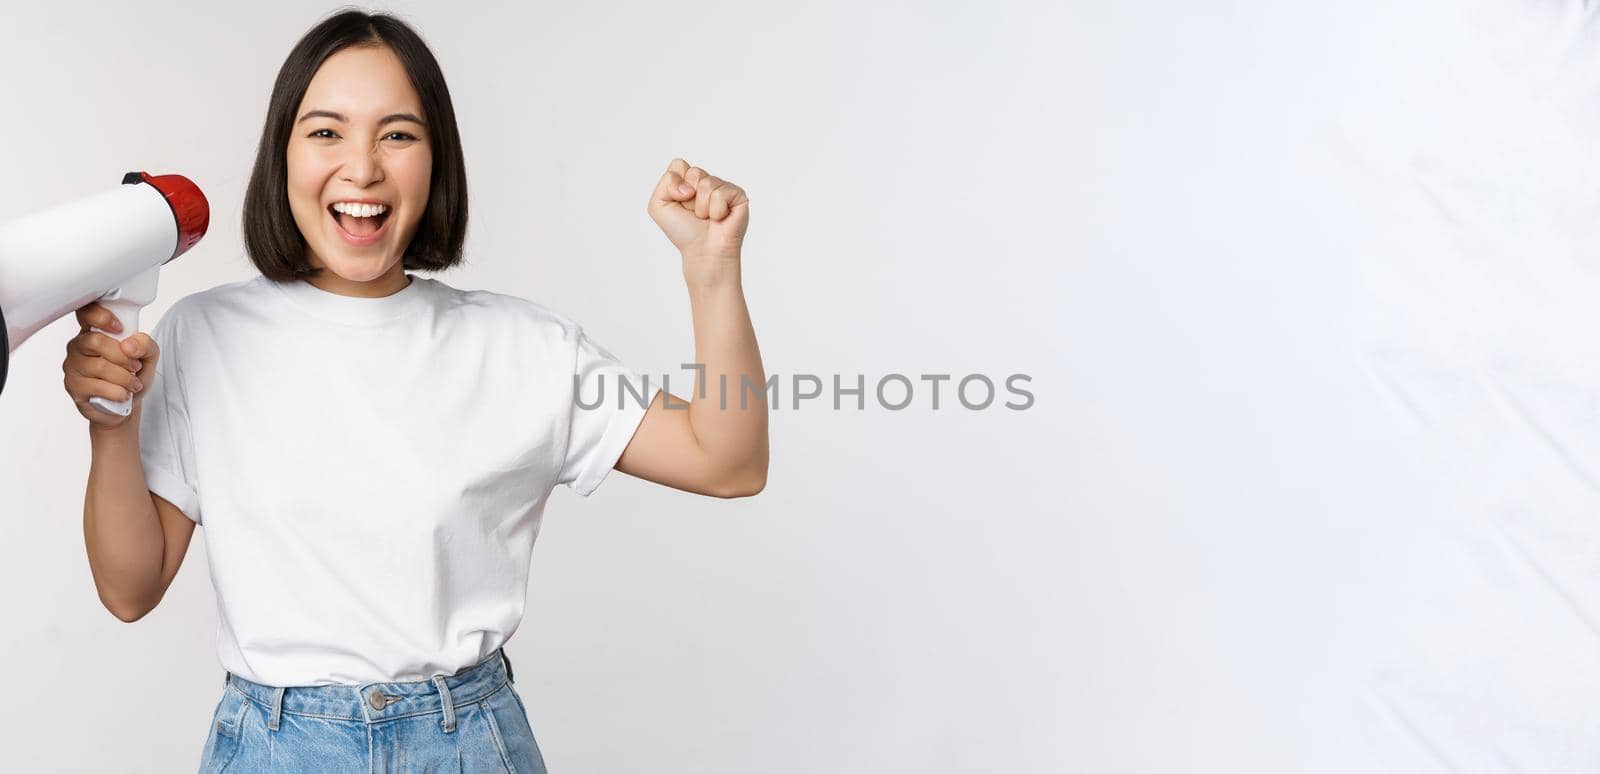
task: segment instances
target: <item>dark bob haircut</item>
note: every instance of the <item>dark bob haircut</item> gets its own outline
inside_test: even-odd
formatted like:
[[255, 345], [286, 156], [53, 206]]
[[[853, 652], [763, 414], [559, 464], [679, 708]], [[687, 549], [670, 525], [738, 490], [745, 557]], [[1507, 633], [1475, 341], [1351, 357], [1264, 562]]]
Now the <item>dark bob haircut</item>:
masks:
[[386, 46], [397, 55], [420, 99], [432, 154], [429, 198], [414, 235], [403, 256], [403, 269], [437, 271], [460, 264], [467, 222], [467, 192], [464, 159], [450, 95], [437, 60], [417, 33], [402, 21], [390, 16], [347, 9], [315, 25], [292, 49], [279, 72], [271, 94], [268, 110], [243, 208], [243, 234], [247, 254], [260, 272], [271, 280], [286, 281], [315, 276], [319, 271], [309, 263], [306, 242], [293, 218], [287, 193], [287, 148], [297, 110], [312, 79], [326, 58], [351, 46]]

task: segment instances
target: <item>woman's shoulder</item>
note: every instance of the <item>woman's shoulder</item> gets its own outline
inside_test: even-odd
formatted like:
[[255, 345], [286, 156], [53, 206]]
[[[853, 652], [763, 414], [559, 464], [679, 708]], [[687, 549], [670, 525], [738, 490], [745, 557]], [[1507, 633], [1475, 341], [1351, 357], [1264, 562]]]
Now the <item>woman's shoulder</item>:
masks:
[[509, 318], [513, 322], [560, 335], [564, 338], [577, 336], [580, 327], [573, 319], [540, 302], [515, 294], [484, 289], [460, 290], [437, 279], [429, 279], [445, 296], [454, 298], [452, 305], [466, 308], [492, 319], [496, 317]]
[[257, 275], [250, 278], [218, 285], [181, 296], [170, 305], [162, 315], [161, 322], [168, 327], [189, 323], [209, 316], [220, 310], [248, 308], [254, 301], [253, 297], [271, 291], [264, 283], [269, 281], [263, 276]]

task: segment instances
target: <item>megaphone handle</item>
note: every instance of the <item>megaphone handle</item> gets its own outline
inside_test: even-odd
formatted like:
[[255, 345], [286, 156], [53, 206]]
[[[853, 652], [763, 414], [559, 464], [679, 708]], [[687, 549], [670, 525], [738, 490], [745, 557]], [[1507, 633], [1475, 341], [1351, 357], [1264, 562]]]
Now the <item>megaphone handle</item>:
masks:
[[[119, 341], [124, 340], [138, 331], [139, 317], [142, 305], [132, 300], [123, 298], [105, 297], [97, 302], [111, 311], [121, 323], [121, 332], [117, 333], [91, 326], [92, 331], [102, 333]], [[105, 411], [121, 416], [131, 415], [132, 400], [131, 396], [121, 401], [111, 401], [95, 395], [88, 400], [91, 404]]]

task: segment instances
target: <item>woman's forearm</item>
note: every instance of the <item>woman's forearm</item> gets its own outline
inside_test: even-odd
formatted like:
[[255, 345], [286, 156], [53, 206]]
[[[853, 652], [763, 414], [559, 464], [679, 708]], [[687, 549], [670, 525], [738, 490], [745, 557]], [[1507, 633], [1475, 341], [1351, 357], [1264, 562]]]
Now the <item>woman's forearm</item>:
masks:
[[102, 603], [118, 618], [129, 622], [144, 615], [161, 595], [164, 537], [152, 496], [147, 488], [139, 447], [138, 412], [113, 429], [90, 425], [92, 459], [84, 506], [84, 536], [91, 571]]
[[700, 372], [701, 385], [695, 390], [688, 409], [691, 427], [702, 449], [726, 470], [736, 471], [758, 491], [765, 483], [768, 464], [767, 399], [765, 373], [737, 270], [714, 281], [689, 285], [696, 363], [704, 368]]

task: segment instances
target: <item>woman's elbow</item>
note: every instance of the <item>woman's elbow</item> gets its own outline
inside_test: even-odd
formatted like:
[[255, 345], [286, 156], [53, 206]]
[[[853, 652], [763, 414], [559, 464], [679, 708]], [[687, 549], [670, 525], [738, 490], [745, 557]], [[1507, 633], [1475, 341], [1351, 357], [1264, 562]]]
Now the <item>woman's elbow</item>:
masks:
[[133, 623], [144, 617], [151, 610], [148, 608], [132, 608], [108, 607], [108, 609], [114, 617], [125, 623]]
[[723, 495], [728, 498], [733, 498], [752, 497], [762, 492], [765, 486], [765, 476], [763, 475], [731, 490], [731, 494]]
[[755, 496], [765, 488], [767, 477], [767, 466], [763, 464], [733, 477], [715, 492], [716, 496], [727, 499]]
[[138, 621], [154, 609], [155, 604], [148, 604], [118, 600], [112, 600], [102, 596], [101, 600], [102, 604], [114, 617], [125, 623], [132, 623]]

